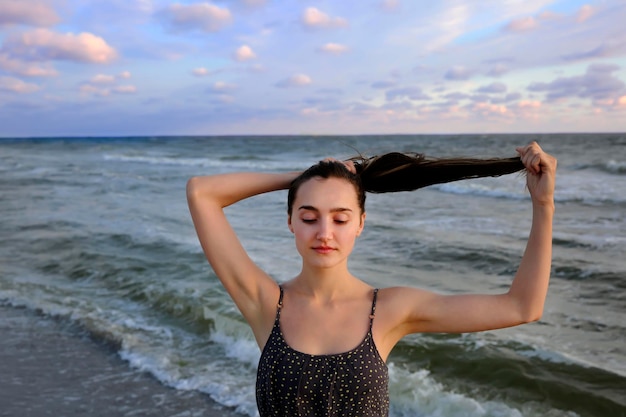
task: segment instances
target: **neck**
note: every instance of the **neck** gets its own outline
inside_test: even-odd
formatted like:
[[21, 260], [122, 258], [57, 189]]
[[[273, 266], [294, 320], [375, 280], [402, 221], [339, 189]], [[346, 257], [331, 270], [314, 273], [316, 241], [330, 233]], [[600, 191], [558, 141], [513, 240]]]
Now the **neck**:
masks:
[[294, 278], [293, 284], [301, 293], [306, 293], [315, 298], [324, 299], [331, 299], [336, 298], [338, 294], [346, 292], [349, 293], [350, 289], [360, 281], [350, 273], [345, 265], [341, 265], [331, 268], [315, 268], [303, 266], [302, 270], [299, 275]]

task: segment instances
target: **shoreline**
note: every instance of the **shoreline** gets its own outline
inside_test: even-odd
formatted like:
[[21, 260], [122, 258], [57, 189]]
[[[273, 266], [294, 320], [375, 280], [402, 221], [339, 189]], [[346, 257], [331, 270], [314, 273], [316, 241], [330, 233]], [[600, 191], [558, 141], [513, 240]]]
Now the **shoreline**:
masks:
[[92, 417], [107, 416], [235, 417], [240, 415], [212, 400], [209, 395], [194, 391], [183, 391], [165, 386], [148, 373], [133, 369], [109, 346], [92, 338], [59, 320], [41, 315], [25, 308], [0, 305], [0, 417], [24, 416], [31, 417], [50, 416], [81, 417], [88, 415]]

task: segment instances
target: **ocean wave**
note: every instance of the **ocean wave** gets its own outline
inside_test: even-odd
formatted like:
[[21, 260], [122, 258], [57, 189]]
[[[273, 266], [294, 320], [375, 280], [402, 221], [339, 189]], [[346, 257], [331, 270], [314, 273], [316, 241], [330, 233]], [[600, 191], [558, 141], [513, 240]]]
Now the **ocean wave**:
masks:
[[391, 407], [390, 415], [395, 417], [430, 416], [463, 417], [522, 417], [522, 413], [517, 409], [511, 407], [500, 401], [480, 401], [462, 394], [457, 393], [448, 389], [441, 383], [432, 378], [429, 371], [425, 369], [412, 371], [390, 362], [389, 366]]
[[[570, 187], [561, 187], [556, 189], [554, 198], [557, 203], [568, 203], [575, 202], [593, 205], [599, 205], [610, 204], [621, 205], [626, 204], [626, 198], [624, 195], [617, 193], [615, 189], [609, 185], [603, 184], [596, 187], [590, 185], [588, 181], [581, 184], [574, 184]], [[470, 185], [459, 182], [440, 185], [431, 187], [445, 193], [514, 200], [526, 200], [530, 199], [530, 195], [525, 191], [520, 191], [521, 189], [512, 190], [493, 188], [479, 184]]]
[[157, 156], [114, 154], [105, 154], [103, 157], [105, 161], [111, 161], [148, 164], [155, 165], [213, 168], [227, 168], [231, 171], [238, 170], [244, 170], [248, 171], [257, 170], [269, 171], [276, 170], [297, 170], [296, 162], [291, 161], [285, 161], [275, 160], [254, 156], [250, 157], [234, 156], [230, 157], [226, 156], [214, 158], [202, 157], [204, 158], [197, 158], [166, 156]]
[[626, 289], [626, 280], [624, 280], [625, 273], [618, 271], [604, 271], [600, 270], [592, 263], [584, 263], [574, 264], [570, 261], [564, 264], [557, 259], [554, 261], [553, 270], [554, 276], [558, 278], [570, 281], [586, 281], [597, 285], [597, 290], [601, 291], [605, 290], [599, 284], [607, 284], [613, 286], [616, 291], [615, 297], [621, 298], [622, 294], [618, 290]]
[[620, 161], [611, 159], [604, 162], [599, 163], [587, 164], [582, 164], [575, 167], [579, 170], [595, 170], [611, 174], [620, 175], [626, 175], [626, 161]]
[[623, 175], [626, 174], [626, 161], [619, 161], [611, 160], [606, 163], [606, 171], [612, 173]]
[[464, 195], [470, 195], [486, 197], [510, 199], [515, 200], [524, 200], [530, 198], [527, 194], [523, 192], [523, 188], [509, 189], [502, 187], [501, 183], [489, 183], [478, 180], [469, 181], [456, 182], [433, 186], [433, 188], [446, 193]]
[[[563, 410], [564, 416], [570, 411], [586, 415], [617, 415], [626, 410], [626, 404], [619, 394], [619, 387], [624, 385], [625, 378], [617, 373], [589, 365], [560, 353], [516, 341], [486, 338], [479, 334], [463, 335], [420, 335], [400, 343], [390, 359], [409, 373], [418, 373], [427, 368], [447, 390], [467, 396], [476, 401], [490, 400], [503, 403], [509, 407], [524, 409], [523, 415], [542, 415], [548, 411]], [[535, 397], [540, 392], [542, 397], [540, 408], [531, 413], [524, 408], [530, 398]], [[605, 382], [590, 390], [589, 381], [601, 381]]]
[[[605, 173], [591, 173], [580, 170], [562, 169], [557, 174], [557, 181], [554, 198], [557, 203], [566, 203], [575, 202], [593, 205], [605, 205], [609, 204], [621, 205], [626, 204], [626, 188], [621, 178], [606, 174], [610, 168], [613, 173], [624, 170], [623, 164], [613, 162], [602, 165], [607, 168]], [[454, 182], [432, 186], [431, 188], [444, 193], [512, 200], [528, 200], [530, 196], [526, 189], [525, 179], [521, 176], [509, 177], [485, 178]]]

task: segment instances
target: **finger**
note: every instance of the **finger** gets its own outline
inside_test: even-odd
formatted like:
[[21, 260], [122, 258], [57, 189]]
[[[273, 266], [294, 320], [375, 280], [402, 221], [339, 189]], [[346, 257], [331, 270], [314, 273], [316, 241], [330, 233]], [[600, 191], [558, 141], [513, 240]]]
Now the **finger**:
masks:
[[354, 161], [343, 161], [343, 162], [346, 167], [350, 172], [355, 174], [356, 172], [356, 168], [353, 162]]
[[516, 150], [520, 156], [522, 162], [528, 171], [534, 174], [538, 174], [541, 172], [542, 156], [543, 152], [541, 148], [535, 140], [526, 146], [522, 147], [517, 147]]

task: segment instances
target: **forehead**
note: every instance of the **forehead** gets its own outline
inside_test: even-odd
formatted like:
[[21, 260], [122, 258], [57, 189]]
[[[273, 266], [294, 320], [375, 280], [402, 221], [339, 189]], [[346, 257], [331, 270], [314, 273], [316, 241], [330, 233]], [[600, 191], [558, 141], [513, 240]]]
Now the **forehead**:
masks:
[[354, 185], [344, 179], [334, 178], [326, 178], [314, 177], [302, 184], [298, 190], [294, 204], [294, 209], [298, 209], [301, 205], [313, 206], [317, 208], [338, 208], [336, 207], [350, 208], [356, 211], [358, 208], [358, 202], [357, 193]]

